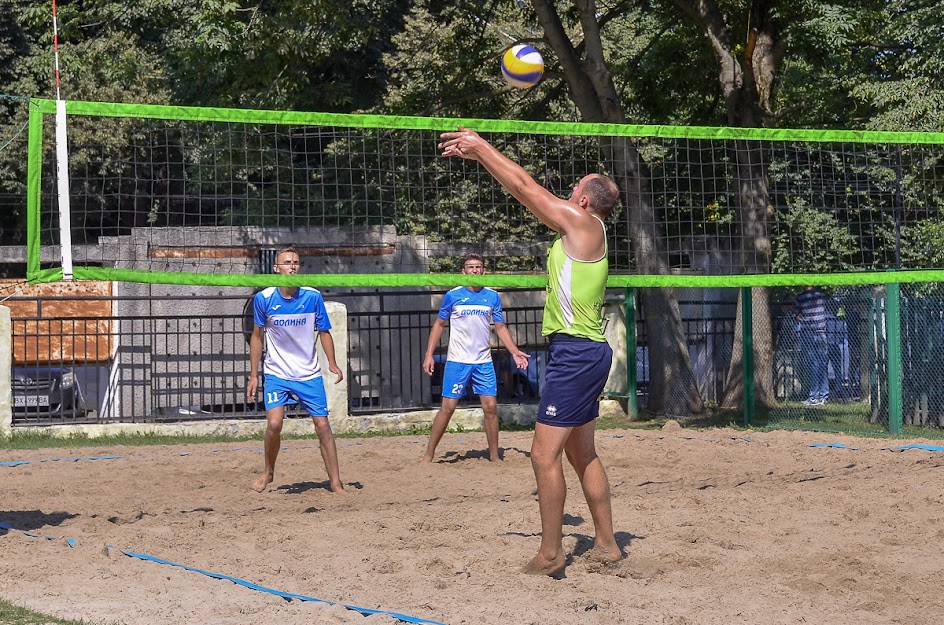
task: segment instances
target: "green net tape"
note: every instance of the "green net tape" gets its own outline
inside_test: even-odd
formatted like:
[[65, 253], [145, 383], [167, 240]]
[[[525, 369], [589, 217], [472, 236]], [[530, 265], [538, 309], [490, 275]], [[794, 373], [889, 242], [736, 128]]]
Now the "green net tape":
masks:
[[[66, 103], [66, 114], [112, 117], [131, 117], [176, 120], [310, 125], [369, 128], [432, 130], [449, 131], [460, 125], [484, 132], [502, 132], [540, 134], [574, 134], [588, 136], [615, 136], [702, 139], [724, 139], [780, 141], [869, 143], [944, 144], [944, 133], [781, 129], [650, 125], [568, 122], [558, 122], [393, 116], [256, 110], [70, 101]], [[54, 100], [37, 99], [32, 101], [42, 114], [54, 114], [56, 105]]]
[[[74, 270], [74, 279], [208, 286], [251, 287], [286, 286], [314, 286], [322, 288], [345, 287], [432, 287], [485, 286], [497, 288], [546, 288], [547, 282], [545, 274], [535, 275], [507, 274], [476, 276], [460, 274], [300, 274], [296, 276], [219, 274], [183, 272], [161, 272], [76, 266]], [[679, 275], [611, 275], [606, 285], [610, 288], [661, 288], [676, 287], [699, 288], [725, 288], [799, 286], [814, 284], [818, 286], [839, 286], [905, 283], [944, 282], [944, 270], [923, 270], [919, 271], [892, 271], [821, 275], [817, 274], [784, 274], [705, 276]], [[62, 281], [62, 270], [57, 268], [38, 271], [29, 281], [35, 283]]]

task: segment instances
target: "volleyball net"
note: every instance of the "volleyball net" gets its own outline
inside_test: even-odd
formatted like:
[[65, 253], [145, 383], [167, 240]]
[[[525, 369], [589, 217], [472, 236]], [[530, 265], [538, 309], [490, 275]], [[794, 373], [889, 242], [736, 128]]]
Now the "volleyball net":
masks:
[[[28, 160], [28, 279], [37, 282], [66, 278], [259, 287], [274, 280], [265, 269], [266, 251], [290, 243], [300, 248], [319, 284], [327, 286], [452, 286], [460, 284], [455, 256], [474, 250], [489, 258], [494, 275], [480, 279], [493, 286], [541, 286], [546, 247], [552, 233], [507, 194], [477, 162], [439, 157], [439, 134], [462, 125], [478, 131], [554, 193], [566, 197], [579, 177], [594, 171], [615, 177], [623, 189], [621, 207], [608, 222], [612, 286], [773, 286], [805, 283], [815, 274], [821, 284], [864, 284], [888, 281], [875, 273], [906, 269], [903, 281], [935, 281], [942, 277], [940, 209], [944, 183], [944, 134], [769, 130], [449, 119], [238, 110], [80, 102], [63, 102], [58, 125], [56, 101], [34, 100], [30, 112]], [[57, 126], [67, 125], [67, 159], [57, 163]], [[59, 130], [59, 159], [66, 135]]]

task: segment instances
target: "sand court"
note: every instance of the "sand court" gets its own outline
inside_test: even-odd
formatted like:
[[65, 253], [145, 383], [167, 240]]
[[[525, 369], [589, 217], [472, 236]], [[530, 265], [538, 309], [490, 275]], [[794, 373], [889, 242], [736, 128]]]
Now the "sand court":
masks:
[[597, 432], [598, 449], [610, 475], [617, 539], [627, 558], [615, 566], [600, 565], [592, 556], [592, 524], [574, 472], [569, 468], [564, 537], [568, 563], [563, 579], [527, 576], [518, 571], [538, 550], [540, 526], [529, 453], [531, 432], [501, 432], [504, 463], [488, 463], [483, 433], [445, 434], [434, 465], [420, 465], [425, 436], [338, 439], [338, 454], [347, 496], [330, 494], [316, 441], [284, 441], [273, 484], [261, 495], [248, 488], [262, 466], [261, 443], [0, 451], [0, 565], [2, 598], [45, 613], [97, 623], [215, 625], [426, 622], [450, 624], [778, 623], [936, 623], [944, 610], [939, 588], [944, 561], [939, 547], [944, 539], [944, 452], [920, 448], [894, 449], [908, 443], [936, 445], [934, 441], [870, 439], [806, 432], [755, 432], [669, 428], [662, 430], [606, 430]]

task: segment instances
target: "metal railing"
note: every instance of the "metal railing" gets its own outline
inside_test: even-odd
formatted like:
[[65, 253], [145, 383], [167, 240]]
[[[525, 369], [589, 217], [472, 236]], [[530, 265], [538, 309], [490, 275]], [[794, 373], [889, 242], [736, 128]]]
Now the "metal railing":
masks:
[[[244, 395], [249, 370], [248, 335], [252, 328], [250, 294], [202, 297], [217, 314], [159, 314], [151, 304], [133, 314], [76, 317], [44, 316], [52, 305], [103, 298], [31, 298], [38, 316], [13, 318], [14, 380], [14, 425], [162, 422], [201, 419], [265, 417], [263, 404], [247, 402]], [[348, 305], [348, 383], [351, 415], [436, 408], [440, 401], [441, 367], [430, 378], [422, 370], [422, 359], [443, 290], [332, 293], [325, 291], [326, 298]], [[501, 403], [536, 403], [541, 393], [547, 347], [541, 329], [543, 291], [503, 291], [507, 324], [520, 347], [533, 355], [527, 371], [517, 371], [493, 334], [493, 351]], [[722, 392], [734, 342], [734, 304], [714, 304], [714, 318], [684, 319], [683, 326], [698, 387], [705, 401], [717, 401]], [[861, 393], [857, 368], [861, 360], [847, 336], [852, 327], [838, 323], [830, 329], [830, 376], [839, 396], [858, 397]], [[791, 337], [789, 320], [773, 320], [779, 329], [773, 366], [778, 400], [796, 400], [804, 383], [798, 363], [802, 350]], [[641, 405], [646, 405], [649, 355], [644, 315], [636, 319], [637, 343], [636, 359]], [[164, 310], [192, 309], [193, 297], [162, 297]], [[140, 297], [111, 297], [113, 308], [126, 308], [152, 299]], [[439, 361], [445, 360], [448, 329], [436, 354]], [[700, 302], [680, 302], [681, 307], [696, 311]], [[463, 403], [475, 405], [479, 400], [470, 396]]]
[[[193, 315], [184, 317], [75, 317], [68, 319], [12, 318], [14, 358], [14, 425], [42, 425], [76, 423], [137, 423], [226, 416], [263, 416], [260, 406], [245, 402], [245, 384], [248, 373], [248, 351], [242, 329], [242, 317], [237, 315]], [[41, 381], [27, 388], [26, 380]]]
[[[36, 316], [12, 318], [14, 365], [14, 426], [68, 424], [135, 423], [227, 418], [264, 418], [264, 405], [244, 399], [249, 367], [248, 334], [251, 330], [251, 295], [203, 297], [218, 314], [156, 314], [150, 298], [137, 296], [107, 298], [114, 307], [143, 307], [135, 314], [100, 316], [42, 316], [52, 305], [61, 306], [63, 302], [102, 301], [102, 297], [15, 298], [35, 305]], [[348, 304], [348, 376], [350, 413], [357, 414], [436, 408], [440, 402], [441, 369], [430, 378], [421, 370], [430, 328], [438, 311], [430, 304], [441, 297], [442, 291], [401, 291], [393, 293], [357, 294], [326, 294], [326, 298]], [[543, 373], [544, 340], [540, 333], [541, 308], [536, 305], [505, 309], [507, 321], [520, 347], [536, 354], [527, 372], [518, 372], [508, 365], [509, 354], [496, 346], [493, 354], [499, 379], [499, 399], [503, 402], [536, 402]], [[167, 310], [193, 309], [193, 297], [161, 297], [161, 307]], [[444, 354], [449, 332], [444, 335], [439, 352]], [[412, 299], [416, 306], [403, 306]]]

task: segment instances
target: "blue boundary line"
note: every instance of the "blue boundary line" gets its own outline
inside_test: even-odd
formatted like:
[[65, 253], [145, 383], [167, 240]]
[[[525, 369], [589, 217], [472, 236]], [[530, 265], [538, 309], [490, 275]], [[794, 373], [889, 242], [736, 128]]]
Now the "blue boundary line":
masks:
[[[30, 460], [8, 461], [0, 462], [0, 466], [18, 466], [28, 464], [48, 462], [63, 462], [70, 461], [72, 462], [85, 461], [108, 460], [121, 459], [128, 457], [124, 456], [112, 455], [114, 456], [90, 456], [68, 457], [58, 457], [49, 459], [35, 460]], [[135, 456], [139, 458], [144, 456]]]
[[[248, 581], [223, 574], [208, 571], [162, 559], [157, 557], [118, 548], [108, 545], [107, 549], [113, 549], [129, 557], [175, 567], [188, 571], [198, 573], [215, 579], [226, 580], [248, 589], [267, 593], [287, 599], [295, 599], [308, 602], [315, 602], [330, 605], [339, 605], [347, 609], [367, 615], [380, 614], [390, 616], [402, 622], [420, 625], [445, 625], [444, 623], [385, 610], [365, 608], [339, 603], [299, 594], [286, 592], [252, 583]], [[6, 523], [0, 522], [0, 529], [16, 531], [33, 538], [44, 538], [48, 540], [59, 540], [54, 537], [41, 535], [21, 530]], [[75, 547], [75, 539], [65, 539], [71, 548]]]
[[911, 449], [918, 449], [928, 451], [944, 451], [944, 446], [931, 445], [919, 444], [911, 444], [896, 447], [886, 448], [891, 451], [903, 451]]
[[[55, 537], [46, 535], [42, 535], [18, 529], [4, 522], [0, 522], [0, 529], [2, 529], [19, 532], [29, 537], [38, 538], [43, 538], [50, 541], [59, 540]], [[74, 548], [75, 544], [75, 539], [65, 539], [66, 543], [69, 544], [70, 548]]]

